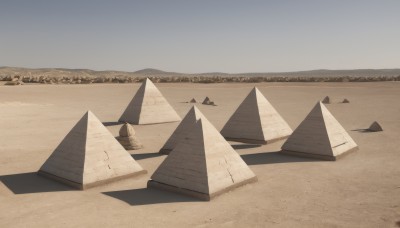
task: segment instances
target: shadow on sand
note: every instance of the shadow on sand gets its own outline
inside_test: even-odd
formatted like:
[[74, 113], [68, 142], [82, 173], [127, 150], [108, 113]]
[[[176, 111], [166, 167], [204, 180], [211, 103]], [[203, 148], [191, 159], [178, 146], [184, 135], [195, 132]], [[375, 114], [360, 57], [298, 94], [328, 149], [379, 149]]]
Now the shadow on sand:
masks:
[[105, 192], [102, 193], [106, 195], [117, 199], [125, 202], [133, 206], [157, 204], [169, 203], [186, 202], [202, 202], [199, 200], [186, 196], [166, 191], [163, 191], [151, 188], [140, 188], [142, 189], [125, 190], [121, 191]]
[[120, 122], [103, 122], [101, 123], [105, 126], [112, 126], [121, 125], [124, 123]]
[[251, 165], [270, 164], [281, 163], [302, 162], [323, 162], [323, 161], [315, 159], [292, 156], [284, 154], [279, 151], [276, 151], [272, 152], [267, 152], [251, 154], [247, 154], [241, 155], [242, 159], [246, 162], [247, 165]]
[[60, 183], [56, 182], [40, 176], [35, 172], [30, 172], [32, 173], [27, 173], [15, 174], [0, 176], [0, 181], [6, 186], [15, 194], [24, 194], [35, 193], [50, 192], [67, 191], [76, 190]]
[[363, 133], [372, 133], [376, 131], [372, 131], [367, 128], [368, 129], [354, 129], [350, 131], [355, 131]]
[[257, 144], [237, 144], [235, 145], [231, 145], [235, 150], [246, 149], [261, 147], [263, 145]]
[[131, 154], [131, 155], [135, 160], [139, 160], [151, 158], [163, 156], [164, 155], [157, 152], [153, 153], [145, 153], [135, 154]]

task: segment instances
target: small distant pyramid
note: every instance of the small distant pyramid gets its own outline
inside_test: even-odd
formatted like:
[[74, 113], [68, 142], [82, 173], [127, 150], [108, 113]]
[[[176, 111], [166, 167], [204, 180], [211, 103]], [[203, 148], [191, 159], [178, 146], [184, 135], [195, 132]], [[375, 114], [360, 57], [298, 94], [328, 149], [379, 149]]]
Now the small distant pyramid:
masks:
[[203, 100], [202, 104], [207, 104], [207, 106], [210, 102], [210, 101], [209, 97], [207, 97]]
[[345, 98], [342, 102], [343, 103], [350, 103], [350, 101], [349, 100]]
[[193, 97], [190, 101], [190, 103], [197, 103], [197, 102]]
[[330, 104], [330, 100], [329, 96], [326, 96], [321, 102], [324, 104]]
[[147, 77], [137, 92], [120, 118], [118, 122], [127, 122], [133, 124], [150, 124], [170, 122], [180, 121], [181, 119], [174, 109], [171, 106], [161, 93], [151, 81]]
[[88, 111], [71, 130], [39, 170], [38, 174], [58, 181], [79, 189], [85, 189], [120, 179], [140, 174], [146, 172], [119, 143], [108, 130], [97, 118], [92, 112]]
[[312, 157], [325, 160], [336, 160], [337, 157], [354, 150], [358, 148], [357, 144], [353, 140], [346, 131], [322, 103], [323, 102], [318, 102], [311, 111], [282, 146], [282, 152], [290, 154], [308, 157]]
[[169, 154], [176, 146], [180, 141], [184, 139], [193, 128], [198, 120], [201, 118], [205, 118], [204, 116], [196, 106], [193, 106], [169, 138], [161, 149], [159, 153], [165, 154]]
[[381, 131], [383, 131], [383, 129], [380, 124], [376, 121], [374, 121], [370, 126], [368, 129], [368, 131], [376, 132]]
[[203, 200], [209, 200], [218, 195], [248, 183], [257, 181], [257, 178], [240, 156], [230, 145], [207, 119], [200, 118], [185, 139], [180, 142], [153, 174], [150, 181], [148, 183], [148, 187], [154, 187], [170, 191], [173, 191], [199, 198]]
[[133, 127], [128, 123], [126, 123], [120, 128], [119, 132], [119, 136], [117, 137], [116, 138], [121, 145], [127, 150], [135, 150], [143, 148], [143, 146], [141, 142], [137, 139], [136, 134]]
[[286, 122], [269, 102], [255, 86], [227, 122], [221, 131], [221, 134], [228, 140], [250, 143], [257, 143], [264, 144], [288, 137], [292, 132], [292, 130]]

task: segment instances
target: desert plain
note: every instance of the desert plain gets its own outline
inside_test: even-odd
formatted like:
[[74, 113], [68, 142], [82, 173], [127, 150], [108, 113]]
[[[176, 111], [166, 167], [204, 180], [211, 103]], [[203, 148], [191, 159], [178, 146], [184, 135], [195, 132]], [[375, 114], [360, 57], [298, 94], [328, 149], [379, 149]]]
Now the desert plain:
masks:
[[[334, 162], [287, 156], [279, 152], [284, 140], [265, 145], [257, 145], [229, 142], [258, 177], [258, 182], [249, 184], [217, 197], [208, 203], [189, 197], [164, 191], [146, 188], [147, 181], [166, 156], [158, 152], [179, 122], [150, 125], [134, 125], [138, 137], [144, 145], [142, 149], [128, 151], [149, 173], [83, 191], [74, 189], [36, 175], [37, 171], [64, 137], [87, 110], [91, 110], [103, 122], [113, 135], [117, 136], [121, 124], [116, 122], [141, 84], [40, 85], [8, 86], [0, 85], [0, 227], [399, 227], [400, 220], [400, 82], [331, 83], [230, 83], [208, 84], [176, 83], [157, 83], [156, 85], [180, 116], [184, 117], [193, 104], [185, 103], [193, 98], [200, 102], [208, 95], [218, 106], [196, 104], [217, 129], [221, 129], [230, 116], [253, 87], [256, 85], [293, 129], [298, 126], [318, 100], [328, 95], [332, 101], [327, 107], [359, 146], [359, 150]], [[378, 121], [385, 131], [379, 132], [363, 132], [374, 121]], [[348, 104], [339, 103], [345, 98], [349, 100]]]

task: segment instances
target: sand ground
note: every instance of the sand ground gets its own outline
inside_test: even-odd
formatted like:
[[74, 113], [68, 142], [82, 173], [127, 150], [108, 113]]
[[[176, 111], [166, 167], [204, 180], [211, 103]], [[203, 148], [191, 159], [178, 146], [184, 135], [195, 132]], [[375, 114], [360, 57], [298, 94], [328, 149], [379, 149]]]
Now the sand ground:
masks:
[[[0, 86], [0, 227], [180, 227], [344, 227], [395, 227], [400, 217], [400, 83], [390, 82], [372, 83], [262, 83], [257, 86], [281, 114], [294, 130], [319, 99], [328, 94], [335, 103], [347, 97], [351, 104], [329, 104], [328, 108], [355, 140], [360, 149], [336, 162], [330, 162], [299, 158], [278, 154], [283, 140], [262, 147], [231, 142], [237, 151], [258, 177], [259, 183], [250, 184], [220, 196], [209, 202], [203, 202], [187, 197], [162, 191], [146, 189], [146, 182], [165, 156], [160, 156], [157, 152], [178, 124], [174, 123], [140, 126], [134, 126], [138, 136], [146, 147], [137, 151], [129, 151], [142, 166], [148, 170], [148, 174], [84, 191], [77, 191], [34, 174], [88, 108], [102, 121], [107, 123], [109, 130], [116, 136], [120, 126], [114, 124], [138, 88], [140, 84], [52, 85], [27, 85], [15, 87]], [[197, 106], [219, 130], [255, 84], [156, 84], [180, 116], [184, 116], [192, 105], [183, 102], [194, 98], [201, 100], [208, 96], [219, 106]], [[374, 120], [378, 120], [384, 128], [383, 132], [365, 133], [354, 130], [368, 127]]]

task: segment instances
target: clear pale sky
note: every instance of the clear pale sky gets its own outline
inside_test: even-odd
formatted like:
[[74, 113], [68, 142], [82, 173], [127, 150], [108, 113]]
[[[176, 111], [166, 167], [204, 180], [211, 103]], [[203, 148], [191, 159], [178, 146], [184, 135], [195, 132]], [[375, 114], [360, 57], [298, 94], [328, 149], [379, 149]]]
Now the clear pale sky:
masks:
[[99, 70], [116, 70], [133, 71], [151, 67], [163, 70], [189, 73], [202, 72], [269, 72], [320, 69], [400, 68], [400, 0], [278, 0], [274, 1], [236, 0], [158, 0], [127, 1], [77, 0], [1, 0], [0, 5], [0, 66], [85, 68]]

